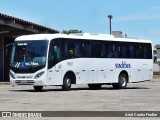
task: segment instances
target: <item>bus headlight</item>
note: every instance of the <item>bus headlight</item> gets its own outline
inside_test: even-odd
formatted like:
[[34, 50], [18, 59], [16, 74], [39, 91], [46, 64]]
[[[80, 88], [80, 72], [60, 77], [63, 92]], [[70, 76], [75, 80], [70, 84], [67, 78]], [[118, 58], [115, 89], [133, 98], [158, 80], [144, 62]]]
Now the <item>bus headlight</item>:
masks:
[[15, 78], [15, 77], [10, 71], [10, 75], [14, 80]]
[[43, 71], [39, 73], [35, 76], [35, 79], [37, 79], [43, 75], [44, 73], [44, 71]]

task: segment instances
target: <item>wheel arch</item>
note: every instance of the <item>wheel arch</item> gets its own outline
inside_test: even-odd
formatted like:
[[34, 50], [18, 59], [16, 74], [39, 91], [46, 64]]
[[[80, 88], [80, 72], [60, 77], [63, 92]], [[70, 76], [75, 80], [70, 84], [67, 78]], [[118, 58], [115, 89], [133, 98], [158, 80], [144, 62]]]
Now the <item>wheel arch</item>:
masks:
[[65, 76], [67, 76], [71, 77], [71, 84], [76, 84], [76, 76], [74, 72], [72, 71], [67, 71], [64, 76], [63, 78], [64, 80]]
[[122, 70], [119, 75], [120, 77], [121, 74], [125, 74], [127, 77], [127, 82], [129, 82], [129, 75], [127, 71], [126, 70]]

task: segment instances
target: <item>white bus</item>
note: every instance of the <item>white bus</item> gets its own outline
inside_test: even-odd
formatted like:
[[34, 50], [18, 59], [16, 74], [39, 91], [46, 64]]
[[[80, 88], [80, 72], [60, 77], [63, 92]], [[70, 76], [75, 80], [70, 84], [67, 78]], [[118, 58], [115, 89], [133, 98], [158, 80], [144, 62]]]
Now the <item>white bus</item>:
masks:
[[10, 79], [11, 85], [32, 85], [36, 91], [42, 91], [43, 86], [62, 86], [62, 90], [69, 91], [72, 84], [88, 84], [90, 89], [100, 89], [102, 85], [111, 84], [113, 88], [120, 89], [126, 88], [128, 82], [133, 83], [142, 81], [151, 80], [153, 75], [153, 58], [152, 45], [151, 41], [147, 40], [134, 39], [128, 38], [114, 38], [112, 35], [98, 34], [82, 33], [84, 34], [72, 34], [68, 35], [60, 34], [41, 34], [33, 35], [21, 36], [16, 39], [14, 43], [11, 57], [10, 70]]

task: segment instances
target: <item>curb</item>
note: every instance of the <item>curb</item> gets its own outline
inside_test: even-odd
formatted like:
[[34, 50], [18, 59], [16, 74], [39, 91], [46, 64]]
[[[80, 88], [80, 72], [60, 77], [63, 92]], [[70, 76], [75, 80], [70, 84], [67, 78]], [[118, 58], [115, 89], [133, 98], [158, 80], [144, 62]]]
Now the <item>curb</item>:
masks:
[[0, 82], [0, 85], [10, 85], [10, 82]]

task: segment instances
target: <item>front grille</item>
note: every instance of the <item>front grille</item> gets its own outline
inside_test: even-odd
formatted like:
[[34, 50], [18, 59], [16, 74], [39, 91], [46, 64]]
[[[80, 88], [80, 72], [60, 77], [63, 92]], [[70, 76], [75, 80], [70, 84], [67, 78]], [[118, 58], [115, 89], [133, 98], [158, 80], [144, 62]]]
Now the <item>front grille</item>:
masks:
[[17, 76], [18, 79], [23, 78], [32, 78], [32, 76], [25, 76], [27, 77], [23, 76]]
[[16, 80], [15, 83], [17, 83], [19, 85], [33, 85], [34, 83], [34, 81], [32, 80]]

